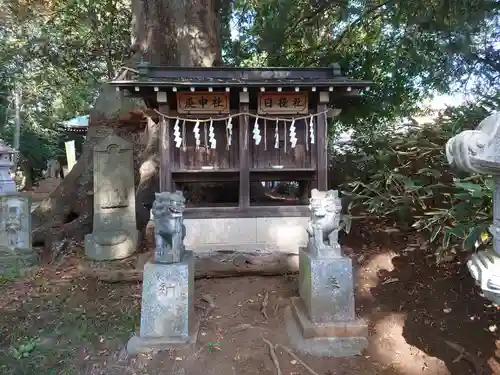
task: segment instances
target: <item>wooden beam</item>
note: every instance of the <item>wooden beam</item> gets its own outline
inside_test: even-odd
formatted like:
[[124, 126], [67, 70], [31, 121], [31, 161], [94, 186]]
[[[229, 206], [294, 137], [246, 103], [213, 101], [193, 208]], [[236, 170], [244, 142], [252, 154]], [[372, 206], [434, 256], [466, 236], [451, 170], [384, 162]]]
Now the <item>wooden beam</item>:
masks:
[[[249, 155], [250, 151], [249, 136], [249, 118], [247, 114], [239, 117], [239, 152], [240, 170], [239, 193], [239, 207], [244, 209], [250, 207], [250, 160]], [[240, 107], [239, 105], [240, 112], [248, 112], [249, 108], [249, 97], [247, 92], [240, 92]]]
[[188, 172], [176, 172], [172, 172], [172, 179], [174, 183], [188, 183], [186, 182], [194, 183], [226, 182], [236, 182], [240, 180], [239, 171], [233, 172], [232, 173], [215, 171], [194, 173]]
[[[160, 120], [159, 149], [160, 155], [160, 179], [159, 183], [161, 192], [166, 191], [172, 191], [172, 175], [171, 168], [172, 152], [170, 136], [170, 123], [168, 119], [161, 117]], [[161, 113], [168, 114], [169, 107], [167, 102], [160, 105], [159, 110]]]
[[[326, 191], [328, 187], [328, 180], [327, 176], [328, 162], [327, 147], [328, 143], [327, 134], [327, 126], [326, 115], [320, 115], [316, 117], [316, 139], [317, 149], [316, 147], [317, 155], [317, 188], [321, 191]], [[317, 107], [317, 113], [324, 112], [327, 108], [327, 104], [320, 103]]]
[[266, 171], [250, 170], [250, 181], [254, 182], [267, 181], [312, 181], [314, 178], [315, 171], [307, 170], [300, 170], [298, 169], [294, 171], [292, 170], [282, 170]]

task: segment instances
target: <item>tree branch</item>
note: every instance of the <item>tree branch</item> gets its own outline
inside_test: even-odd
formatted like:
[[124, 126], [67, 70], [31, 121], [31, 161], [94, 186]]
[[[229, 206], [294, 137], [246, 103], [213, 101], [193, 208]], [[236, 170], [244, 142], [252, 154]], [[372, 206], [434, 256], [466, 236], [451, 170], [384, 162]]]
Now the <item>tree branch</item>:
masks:
[[[301, 17], [296, 20], [288, 29], [292, 30], [292, 32], [296, 32], [299, 26], [305, 21], [307, 25], [314, 21], [314, 19], [323, 14], [319, 14], [322, 13], [327, 9], [328, 9], [329, 5], [327, 1], [325, 1], [319, 8], [310, 13], [306, 16], [305, 14]], [[343, 5], [347, 5], [347, 2], [343, 2]]]
[[378, 10], [391, 3], [396, 0], [387, 0], [382, 3], [375, 6], [367, 10], [360, 16], [345, 28], [341, 35], [336, 39], [333, 45], [333, 49], [336, 50], [342, 44], [344, 40], [347, 36], [352, 30], [354, 28], [360, 24], [365, 22], [373, 16], [376, 18], [381, 15], [374, 15]]

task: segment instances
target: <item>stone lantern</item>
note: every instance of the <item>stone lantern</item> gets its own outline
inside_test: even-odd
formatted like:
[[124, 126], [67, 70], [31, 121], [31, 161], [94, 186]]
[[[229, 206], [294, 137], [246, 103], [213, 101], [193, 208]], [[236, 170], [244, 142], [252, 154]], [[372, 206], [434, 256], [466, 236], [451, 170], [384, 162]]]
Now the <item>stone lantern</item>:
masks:
[[494, 181], [493, 202], [493, 221], [489, 229], [493, 239], [493, 247], [474, 253], [466, 264], [470, 273], [475, 280], [477, 285], [482, 289], [484, 296], [496, 305], [500, 307], [500, 113], [498, 112], [482, 120], [476, 130], [465, 130], [449, 140], [446, 145], [446, 153], [448, 161], [452, 166], [464, 171], [492, 176]]
[[11, 169], [14, 165], [14, 157], [17, 151], [7, 146], [4, 141], [0, 139], [0, 192], [1, 194], [17, 192], [17, 189], [14, 181], [11, 177]]
[[35, 265], [38, 260], [37, 254], [32, 250], [31, 227], [31, 198], [22, 193], [17, 191], [15, 183], [11, 177], [10, 170], [14, 165], [14, 157], [17, 151], [7, 146], [4, 141], [0, 140], [0, 275], [13, 275], [21, 273]]

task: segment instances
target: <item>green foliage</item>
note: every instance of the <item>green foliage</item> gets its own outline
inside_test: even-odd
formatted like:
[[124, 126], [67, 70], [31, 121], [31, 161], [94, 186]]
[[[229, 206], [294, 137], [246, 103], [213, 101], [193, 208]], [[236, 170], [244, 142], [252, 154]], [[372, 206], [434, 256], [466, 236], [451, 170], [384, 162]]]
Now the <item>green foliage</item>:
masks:
[[12, 347], [11, 346], [10, 351], [13, 357], [18, 360], [29, 357], [31, 353], [35, 350], [37, 341], [39, 340], [35, 339], [28, 339], [17, 347]]
[[129, 0], [106, 0], [89, 2], [81, 0], [58, 0], [50, 2], [36, 2], [28, 0], [23, 2], [5, 2], [0, 5], [3, 23], [0, 27], [0, 102], [0, 136], [12, 144], [15, 117], [14, 106], [14, 90], [22, 93], [21, 119], [22, 129], [20, 149], [22, 168], [39, 175], [47, 160], [65, 153], [60, 140], [65, 135], [60, 129], [61, 122], [78, 115], [88, 113], [102, 82], [113, 77], [129, 47], [131, 10]]
[[[491, 215], [491, 184], [487, 178], [463, 175], [449, 170], [444, 153], [444, 142], [461, 130], [475, 127], [498, 103], [497, 93], [500, 74], [499, 30], [500, 8], [496, 2], [487, 0], [427, 1], [373, 0], [365, 1], [236, 0], [216, 2], [224, 59], [229, 64], [240, 66], [324, 66], [338, 62], [345, 74], [355, 78], [375, 81], [373, 89], [363, 96], [361, 105], [344, 107], [339, 122], [330, 127], [331, 137], [346, 129], [352, 130], [354, 141], [347, 153], [335, 154], [334, 177], [343, 176], [348, 182], [354, 205], [380, 217], [390, 217], [405, 225], [429, 233], [429, 238], [444, 248], [460, 239], [469, 249], [485, 229]], [[103, 81], [110, 79], [128, 54], [132, 10], [130, 0], [55, 0], [50, 2], [28, 0], [21, 2], [1, 3], [0, 46], [0, 135], [11, 142], [14, 119], [12, 99], [15, 89], [23, 93], [21, 150], [23, 167], [39, 172], [47, 159], [58, 155], [63, 151], [59, 123], [76, 115], [88, 113]], [[434, 125], [401, 133], [395, 132], [394, 123], [417, 112], [423, 99], [435, 91], [448, 93], [458, 89], [477, 94], [483, 99], [475, 105], [451, 110]], [[237, 40], [229, 40], [233, 30], [238, 33]]]
[[472, 249], [483, 241], [492, 219], [492, 180], [486, 176], [470, 175], [451, 170], [445, 156], [445, 145], [448, 140], [462, 130], [475, 128], [478, 124], [489, 112], [490, 100], [479, 104], [450, 109], [433, 124], [423, 127], [413, 127], [402, 133], [390, 131], [367, 137], [357, 137], [348, 152], [334, 156], [335, 162], [333, 173], [351, 172], [345, 194], [351, 197], [351, 209], [355, 212], [361, 210], [380, 218], [394, 220], [405, 229], [413, 228], [427, 233], [430, 242], [437, 244], [438, 250], [443, 251], [449, 250], [451, 245], [460, 242], [464, 249]]
[[424, 97], [434, 90], [445, 92], [465, 86], [470, 89], [477, 84], [483, 94], [498, 83], [500, 62], [500, 56], [495, 45], [499, 35], [498, 3], [485, 0], [429, 1], [375, 0], [359, 1], [249, 0], [235, 0], [234, 12], [240, 36], [234, 45], [234, 63], [242, 65], [255, 64], [273, 66], [326, 66], [334, 62], [339, 63], [346, 74], [355, 78], [373, 80], [376, 84], [361, 106], [348, 108], [342, 114], [343, 121], [352, 125], [357, 132], [364, 133], [367, 126], [385, 128], [388, 121], [413, 114]]
[[209, 341], [207, 345], [208, 352], [211, 353], [215, 350], [213, 349], [220, 350], [219, 346], [222, 344], [220, 341], [219, 341]]

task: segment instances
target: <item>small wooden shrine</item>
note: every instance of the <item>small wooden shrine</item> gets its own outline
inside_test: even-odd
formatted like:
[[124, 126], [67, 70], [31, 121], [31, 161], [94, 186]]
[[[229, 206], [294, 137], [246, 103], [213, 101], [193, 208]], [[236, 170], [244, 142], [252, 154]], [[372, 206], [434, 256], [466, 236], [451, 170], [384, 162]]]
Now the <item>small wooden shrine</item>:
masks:
[[[231, 204], [223, 199], [224, 203], [201, 207], [193, 207], [186, 210], [186, 217], [255, 217], [278, 216], [307, 216], [308, 195], [312, 188], [327, 190], [327, 122], [370, 87], [371, 82], [355, 80], [343, 76], [338, 65], [325, 68], [238, 68], [226, 67], [192, 68], [153, 66], [142, 62], [135, 70], [129, 69], [111, 83], [119, 91], [144, 98], [147, 105], [158, 113], [161, 119], [160, 142], [160, 190], [185, 189], [190, 184], [201, 184], [205, 187], [215, 184], [228, 184], [229, 189], [224, 189], [225, 199], [234, 191], [236, 198]], [[277, 181], [294, 181], [299, 191], [297, 200], [285, 200], [266, 203], [254, 202], [252, 190]]]
[[69, 120], [65, 121], [60, 125], [62, 125], [62, 129], [66, 134], [75, 135], [80, 135], [85, 136], [88, 130], [89, 116], [85, 115], [83, 116], [77, 116]]

